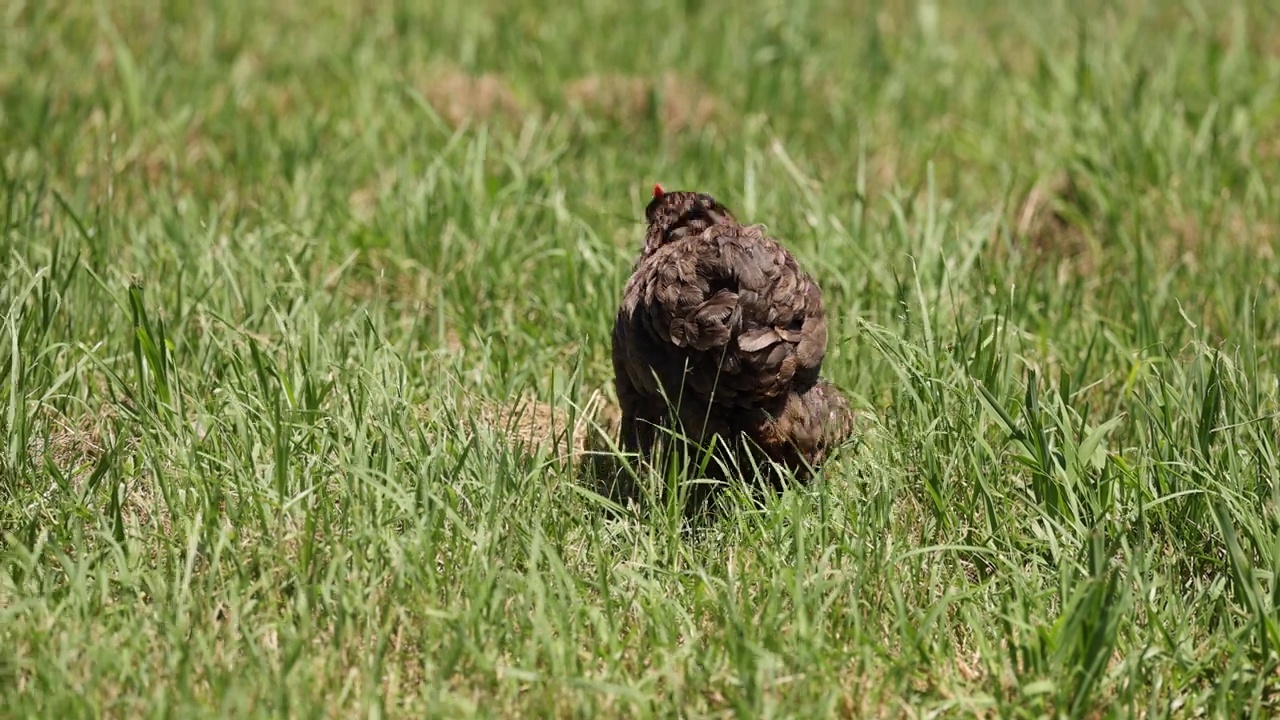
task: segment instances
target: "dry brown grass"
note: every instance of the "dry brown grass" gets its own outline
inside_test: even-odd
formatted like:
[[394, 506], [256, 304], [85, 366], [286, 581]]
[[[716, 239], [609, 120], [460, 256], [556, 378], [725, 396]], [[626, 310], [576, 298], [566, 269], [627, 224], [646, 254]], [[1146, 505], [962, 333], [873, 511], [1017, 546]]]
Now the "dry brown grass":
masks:
[[[664, 132], [677, 133], [708, 127], [723, 116], [724, 102], [702, 84], [671, 71], [658, 76], [648, 77], [613, 73], [588, 75], [566, 83], [560, 89], [563, 100], [568, 107], [591, 119], [632, 127], [653, 119], [660, 124]], [[410, 82], [446, 123], [455, 128], [471, 122], [513, 122], [540, 109], [524, 100], [505, 76], [491, 73], [473, 75], [455, 68], [417, 71], [418, 78]]]
[[30, 457], [38, 463], [50, 462], [65, 476], [74, 480], [86, 479], [106, 450], [105, 425], [115, 413], [110, 404], [104, 404], [94, 412], [86, 412], [74, 418], [50, 413], [48, 420], [51, 426], [46, 436], [32, 438], [29, 449]]
[[451, 69], [437, 72], [417, 84], [418, 91], [445, 121], [453, 127], [458, 127], [471, 122], [499, 120], [516, 121], [526, 113], [527, 108], [508, 81], [500, 75], [488, 73], [479, 76]]
[[522, 452], [534, 455], [546, 449], [557, 462], [566, 463], [585, 458], [589, 453], [608, 450], [609, 439], [616, 437], [620, 415], [617, 408], [602, 391], [597, 389], [590, 394], [577, 413], [564, 406], [557, 407], [526, 394], [506, 403], [485, 402], [480, 405], [480, 421], [495, 432], [506, 435], [513, 446]]
[[1220, 206], [1211, 218], [1201, 221], [1186, 215], [1174, 217], [1170, 221], [1171, 234], [1176, 247], [1164, 249], [1176, 254], [1194, 268], [1199, 250], [1207, 243], [1219, 242], [1232, 245], [1262, 261], [1274, 260], [1276, 242], [1280, 235], [1275, 224], [1247, 218], [1245, 209], [1237, 205], [1224, 206]]
[[1037, 265], [1054, 264], [1058, 269], [1059, 280], [1090, 272], [1094, 265], [1094, 258], [1085, 233], [1076, 220], [1070, 217], [1067, 209], [1078, 204], [1080, 200], [1079, 189], [1068, 174], [1060, 173], [1038, 183], [1031, 189], [1017, 211], [1015, 233], [1017, 239], [1027, 244]]
[[675, 133], [704, 128], [713, 124], [722, 113], [723, 102], [702, 85], [672, 72], [668, 72], [657, 78], [617, 74], [588, 75], [566, 84], [563, 89], [564, 99], [569, 106], [593, 118], [614, 122], [627, 126], [639, 124], [652, 117], [658, 121], [665, 132]]
[[365, 224], [373, 220], [379, 205], [379, 199], [391, 193], [395, 188], [397, 176], [393, 169], [383, 169], [375, 179], [351, 191], [347, 197], [348, 207], [353, 218], [360, 223]]
[[[119, 426], [116, 420], [122, 409], [110, 403], [104, 403], [73, 418], [58, 414], [49, 414], [50, 432], [31, 440], [28, 451], [33, 462], [39, 465], [52, 464], [67, 481], [72, 493], [83, 494], [99, 463], [114, 445], [117, 463], [121, 457], [137, 452], [137, 438], [119, 436]], [[172, 522], [168, 508], [155, 490], [153, 474], [145, 469], [134, 478], [117, 478], [108, 473], [104, 482], [117, 482], [123, 485], [119, 490], [123, 500], [121, 515], [126, 531], [155, 527], [165, 534], [171, 530]], [[116, 487], [104, 484], [97, 492], [116, 492]]]

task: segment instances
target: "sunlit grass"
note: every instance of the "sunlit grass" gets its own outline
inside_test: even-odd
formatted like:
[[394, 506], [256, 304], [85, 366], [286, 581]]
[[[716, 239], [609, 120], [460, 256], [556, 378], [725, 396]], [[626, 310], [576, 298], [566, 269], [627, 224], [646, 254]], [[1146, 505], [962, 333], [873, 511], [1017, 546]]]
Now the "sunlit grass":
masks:
[[[1266, 716], [1276, 712], [1280, 653], [1280, 425], [1279, 348], [1280, 14], [1266, 3], [1049, 2], [1011, 10], [986, 2], [782, 3], [604, 2], [574, 7], [545, 3], [216, 3], [11, 4], [0, 28], [0, 576], [0, 685], [5, 716], [791, 716]], [[755, 505], [745, 497], [692, 534], [673, 503], [617, 516], [578, 473], [611, 387], [608, 329], [641, 238], [644, 191], [654, 183], [708, 191], [785, 241], [823, 286], [833, 333], [824, 373], [849, 391], [861, 415], [861, 438], [811, 485]]]

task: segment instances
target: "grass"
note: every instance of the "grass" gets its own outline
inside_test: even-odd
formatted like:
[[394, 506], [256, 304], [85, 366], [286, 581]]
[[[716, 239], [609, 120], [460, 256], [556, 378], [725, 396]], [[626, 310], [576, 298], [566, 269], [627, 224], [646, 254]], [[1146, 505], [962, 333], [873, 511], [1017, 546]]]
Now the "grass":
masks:
[[[0, 30], [0, 676], [4, 717], [403, 716], [1177, 717], [1271, 715], [1280, 709], [1280, 259], [1280, 7], [1262, 0], [1041, 2], [1015, 9], [983, 0], [853, 3], [753, 0], [730, 9], [695, 0], [544, 2], [17, 3], [5, 5]], [[766, 222], [823, 284], [833, 335], [824, 372], [849, 391], [866, 422], [859, 441], [808, 487], [735, 510], [691, 535], [669, 507], [611, 520], [581, 481], [573, 455], [610, 385], [609, 324], [640, 239], [644, 194], [652, 182], [713, 192], [747, 221]]]

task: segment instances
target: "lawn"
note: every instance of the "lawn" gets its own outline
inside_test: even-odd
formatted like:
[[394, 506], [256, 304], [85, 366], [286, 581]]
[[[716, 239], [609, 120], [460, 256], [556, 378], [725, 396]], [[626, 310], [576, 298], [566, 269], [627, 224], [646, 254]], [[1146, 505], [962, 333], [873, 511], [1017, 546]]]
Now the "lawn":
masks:
[[[1280, 710], [1280, 11], [1274, 0], [784, 1], [517, 2], [513, 0], [13, 3], [0, 7], [0, 716], [4, 717], [1131, 717], [1271, 716]], [[707, 191], [783, 240], [823, 287], [832, 335], [824, 370], [859, 410], [859, 434], [813, 482], [755, 503], [734, 491], [723, 514], [689, 526], [670, 502], [612, 513], [592, 490], [589, 449], [607, 446], [612, 403], [609, 327], [643, 235], [643, 208], [652, 184]]]

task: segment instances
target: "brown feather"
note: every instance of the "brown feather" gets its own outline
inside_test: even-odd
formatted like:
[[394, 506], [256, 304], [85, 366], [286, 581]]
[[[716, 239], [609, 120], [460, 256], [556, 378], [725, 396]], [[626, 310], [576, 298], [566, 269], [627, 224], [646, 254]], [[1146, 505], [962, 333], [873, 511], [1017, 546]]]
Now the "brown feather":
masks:
[[[707, 195], [687, 192], [657, 193], [646, 209], [648, 227], [644, 249], [625, 288], [613, 333], [613, 366], [622, 413], [623, 446], [650, 460], [659, 434], [655, 430], [673, 416], [687, 438], [704, 446], [713, 436], [722, 436], [720, 446], [734, 449], [727, 459], [745, 470], [763, 460], [776, 462], [803, 478], [824, 460], [830, 448], [847, 438], [852, 430], [848, 403], [835, 387], [818, 380], [828, 338], [821, 292], [815, 281], [800, 269], [793, 256], [758, 225], [742, 226], [725, 207]], [[738, 455], [744, 439], [756, 457], [754, 462]]]

